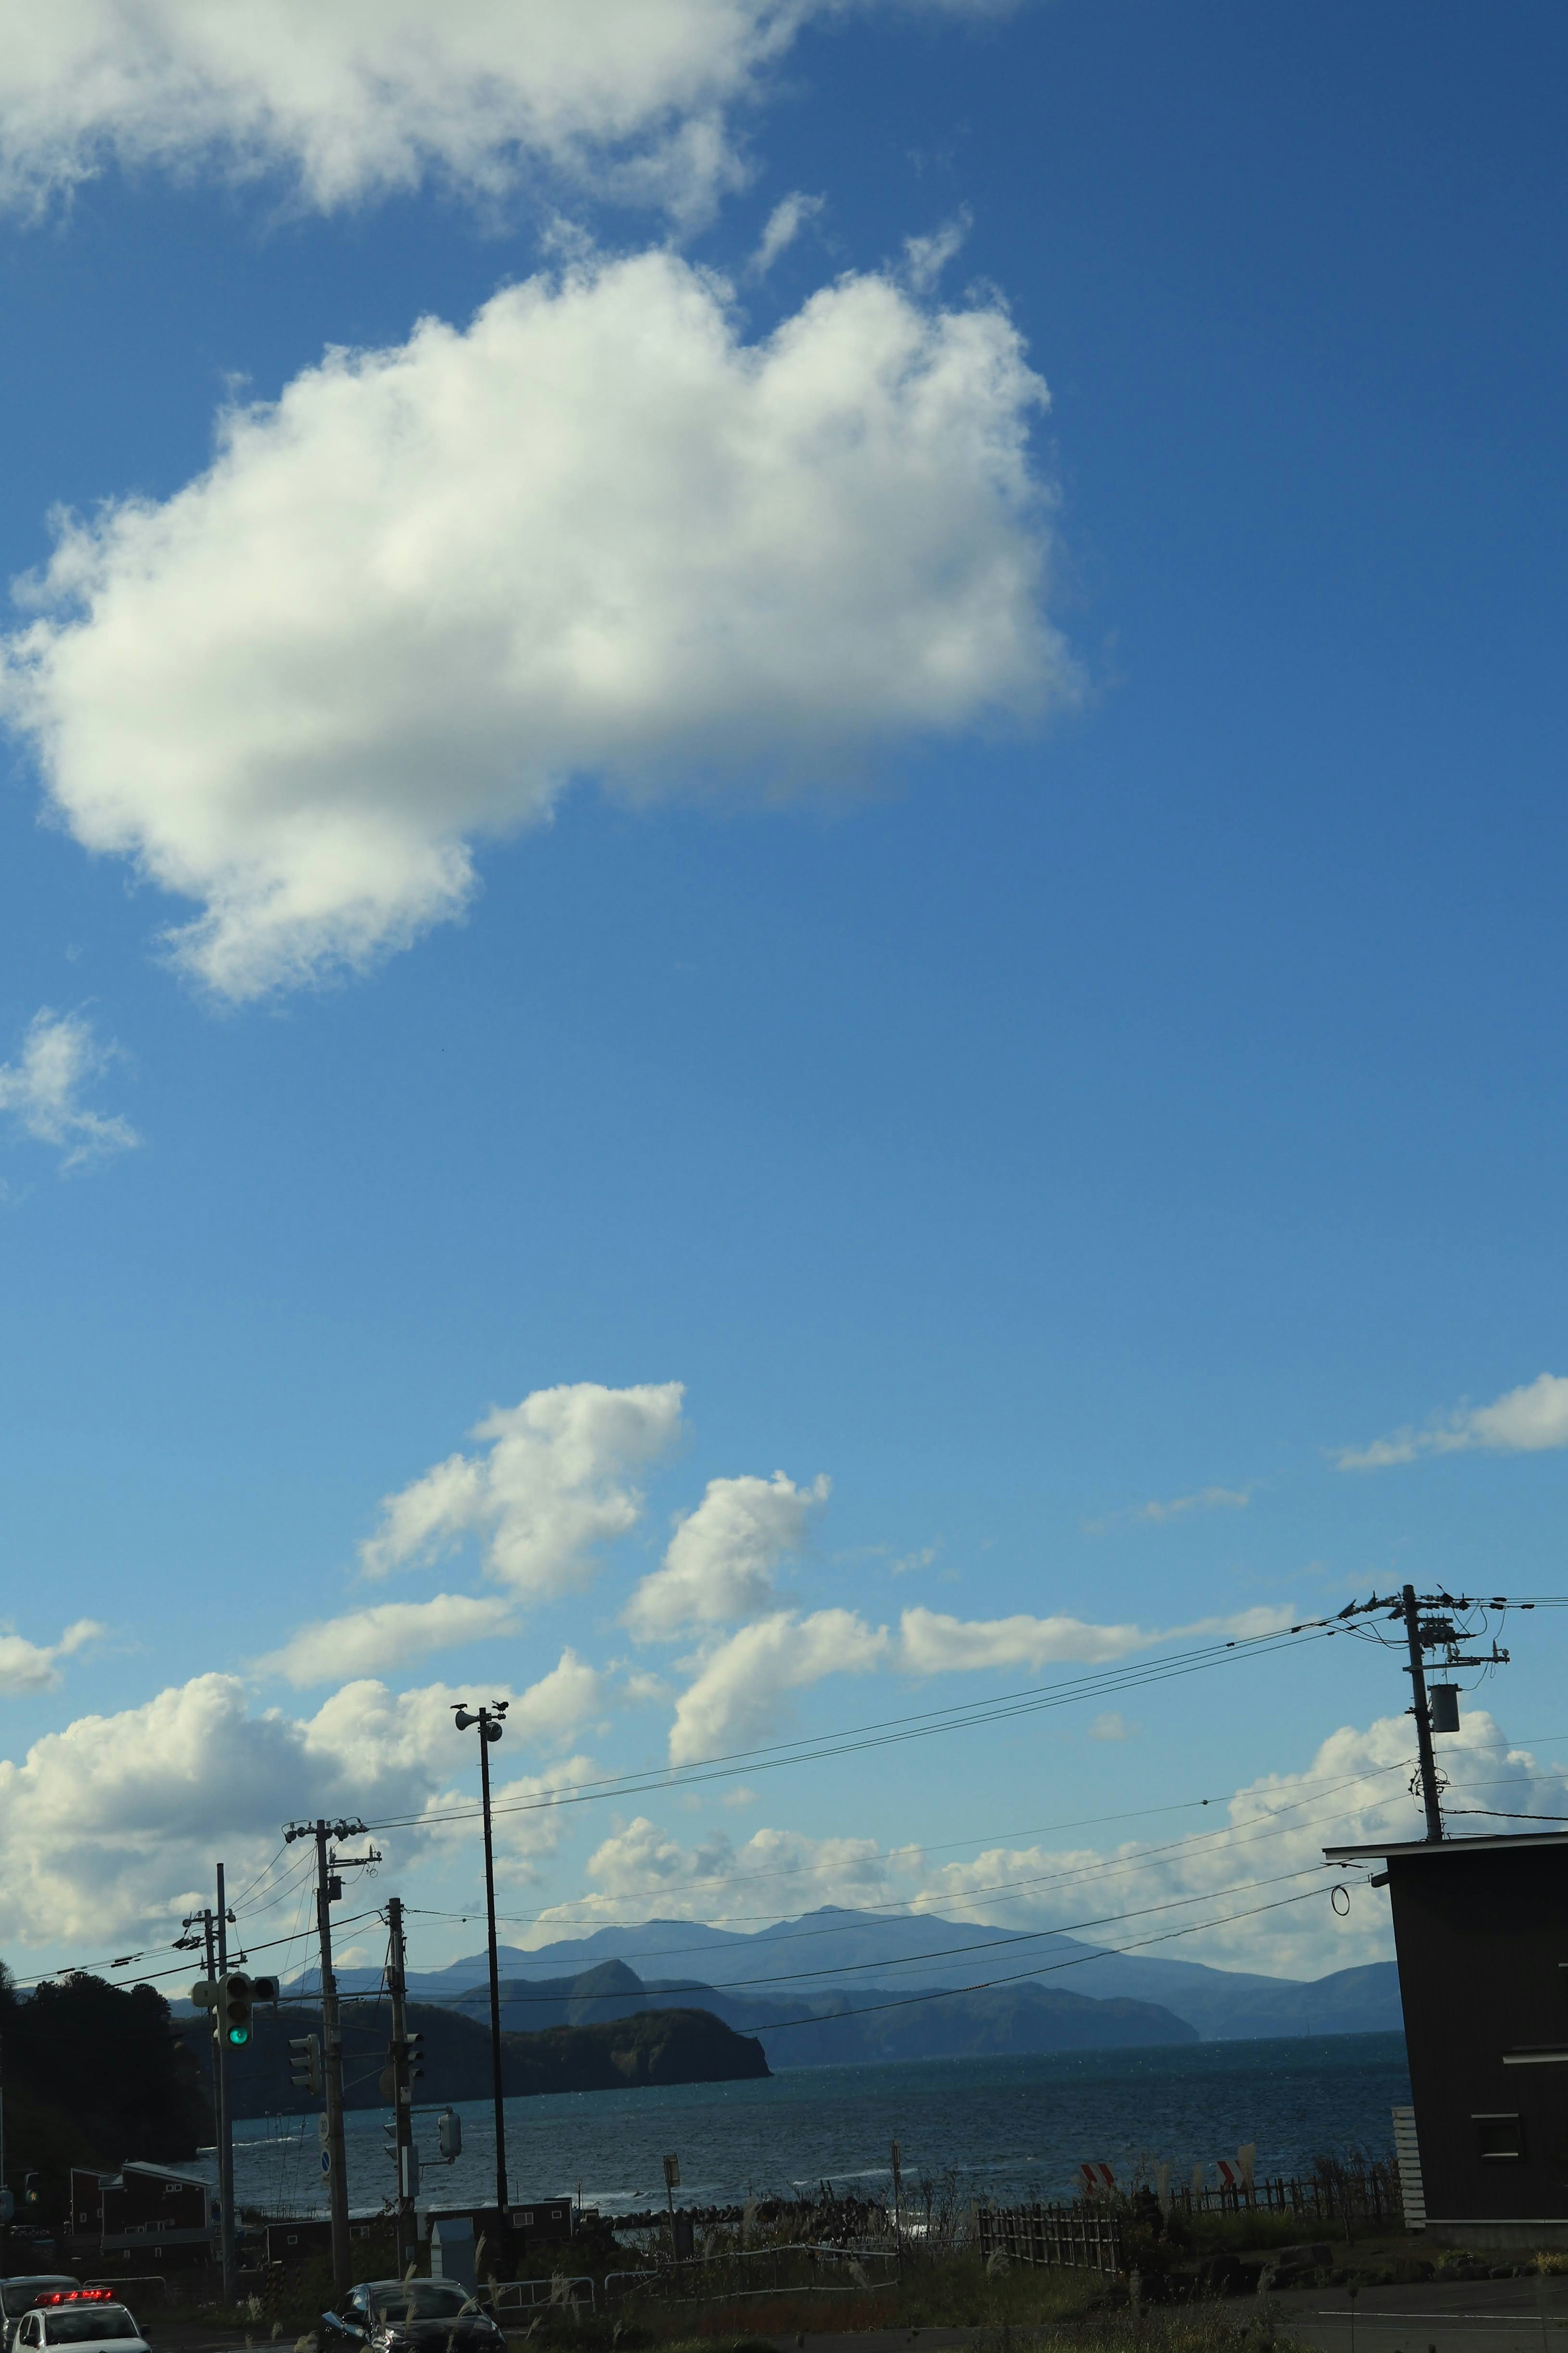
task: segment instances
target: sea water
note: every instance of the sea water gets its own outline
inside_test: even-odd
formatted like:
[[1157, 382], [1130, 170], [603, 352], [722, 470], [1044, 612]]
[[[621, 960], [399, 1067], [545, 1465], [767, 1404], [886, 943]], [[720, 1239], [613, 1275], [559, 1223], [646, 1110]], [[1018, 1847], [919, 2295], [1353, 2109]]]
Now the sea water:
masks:
[[[664, 2204], [663, 2156], [679, 2158], [681, 2204], [704, 2205], [813, 2191], [825, 2180], [840, 2191], [887, 2193], [892, 2140], [900, 2141], [905, 2183], [955, 2175], [962, 2196], [1007, 2200], [1071, 2195], [1081, 2162], [1109, 2163], [1121, 2180], [1164, 2159], [1178, 2180], [1252, 2142], [1259, 2174], [1302, 2174], [1319, 2154], [1392, 2154], [1391, 2108], [1410, 2099], [1403, 2035], [1382, 2033], [1325, 2038], [1215, 2042], [1154, 2048], [790, 2069], [763, 2080], [519, 2097], [506, 2101], [507, 2178], [513, 2203], [568, 2193], [612, 2215]], [[316, 2118], [250, 2119], [236, 2126], [237, 2201], [274, 2213], [326, 2211]], [[417, 2112], [416, 2136], [424, 2158], [420, 2206], [478, 2205], [494, 2200], [494, 2109], [487, 2102], [459, 2103], [464, 2154], [449, 2167], [437, 2160], [435, 2109]], [[378, 2208], [394, 2187], [382, 2111], [356, 2109], [344, 2118], [350, 2201], [356, 2213]]]

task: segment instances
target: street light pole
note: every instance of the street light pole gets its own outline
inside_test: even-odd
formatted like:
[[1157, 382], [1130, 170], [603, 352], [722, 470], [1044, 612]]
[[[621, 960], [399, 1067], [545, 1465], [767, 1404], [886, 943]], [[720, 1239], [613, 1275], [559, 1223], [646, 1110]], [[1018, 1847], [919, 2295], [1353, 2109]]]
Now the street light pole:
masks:
[[503, 2221], [508, 2205], [498, 1948], [495, 1902], [490, 1784], [489, 1746], [500, 1738], [509, 1703], [503, 1701], [471, 1712], [465, 1704], [455, 1707], [455, 1724], [459, 1731], [477, 1725], [479, 1735], [482, 1810], [486, 1883], [496, 2171], [496, 2202]]

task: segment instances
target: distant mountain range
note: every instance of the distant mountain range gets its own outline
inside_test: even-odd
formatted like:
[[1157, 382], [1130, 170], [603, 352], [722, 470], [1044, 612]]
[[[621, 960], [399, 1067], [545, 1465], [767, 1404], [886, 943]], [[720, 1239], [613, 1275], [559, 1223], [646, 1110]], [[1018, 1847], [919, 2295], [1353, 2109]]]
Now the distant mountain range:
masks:
[[[1108, 1953], [1067, 1936], [1013, 1932], [922, 1915], [882, 1915], [829, 1907], [750, 1935], [676, 1920], [606, 1928], [531, 1950], [502, 1947], [503, 2021], [510, 2031], [535, 2031], [677, 2006], [706, 2009], [739, 2031], [757, 2033], [773, 2069], [853, 2058], [889, 2058], [1395, 2031], [1403, 2027], [1395, 1965], [1377, 1962], [1306, 1981], [1215, 1968], [1199, 1962]], [[488, 1957], [479, 1952], [437, 1971], [409, 1973], [410, 1998], [488, 2016]], [[343, 1969], [342, 1991], [374, 1989], [380, 1970]], [[297, 1991], [314, 1990], [313, 1971], [294, 1981]], [[911, 2002], [909, 1997], [941, 1989], [946, 1998]]]

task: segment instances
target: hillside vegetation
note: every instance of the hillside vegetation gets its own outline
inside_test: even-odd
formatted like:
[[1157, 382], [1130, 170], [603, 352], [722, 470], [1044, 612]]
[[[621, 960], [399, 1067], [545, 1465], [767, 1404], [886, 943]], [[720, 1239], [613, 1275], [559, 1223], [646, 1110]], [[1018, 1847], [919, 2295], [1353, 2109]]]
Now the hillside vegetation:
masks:
[[[592, 2025], [559, 2024], [536, 2033], [502, 2033], [503, 2087], [508, 2095], [615, 2089], [646, 2084], [735, 2081], [769, 2074], [762, 2046], [702, 2010], [661, 2007]], [[288, 2042], [322, 2030], [319, 2010], [289, 2000], [274, 2010], [258, 2010], [253, 2044], [231, 2061], [231, 2084], [237, 2116], [314, 2111], [320, 2100], [291, 2084]], [[488, 2097], [492, 2087], [489, 2025], [457, 2009], [412, 2003], [408, 2022], [423, 2038], [418, 2098], [440, 2102]], [[380, 2078], [391, 2034], [390, 2005], [384, 2000], [343, 2001], [345, 2105], [353, 2107], [384, 2105]], [[206, 2021], [194, 2018], [178, 2022], [193, 2051], [205, 2052]]]

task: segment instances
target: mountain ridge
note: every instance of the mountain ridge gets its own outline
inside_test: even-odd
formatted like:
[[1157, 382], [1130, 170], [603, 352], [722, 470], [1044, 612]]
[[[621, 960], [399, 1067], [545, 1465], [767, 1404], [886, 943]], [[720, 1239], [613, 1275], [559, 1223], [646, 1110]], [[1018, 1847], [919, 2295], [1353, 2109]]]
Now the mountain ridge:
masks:
[[[748, 1934], [674, 1919], [617, 1925], [535, 1948], [500, 1947], [500, 1971], [510, 1988], [531, 1987], [538, 1997], [581, 2005], [579, 2018], [616, 2016], [616, 1989], [629, 2006], [655, 1987], [660, 2000], [694, 1999], [728, 2021], [782, 2005], [815, 2010], [831, 1998], [849, 2009], [866, 2006], [873, 1990], [884, 2003], [913, 1994], [977, 1987], [995, 1978], [1107, 2000], [1155, 2005], [1206, 2042], [1402, 2030], [1396, 1967], [1374, 1961], [1306, 1980], [1218, 1968], [1196, 1961], [1116, 1953], [1056, 1931], [1012, 1931], [926, 1915], [874, 1915], [830, 1905]], [[410, 1999], [457, 2004], [470, 2015], [488, 2001], [488, 1958], [482, 1951], [434, 1971], [409, 1972]], [[345, 1993], [379, 1983], [379, 1970], [341, 1970]], [[675, 1958], [689, 1965], [679, 1975], [656, 1976], [647, 1965]], [[293, 1981], [299, 1990], [314, 1986], [314, 1971]], [[618, 1968], [637, 1980], [636, 1989], [613, 1978]], [[611, 1972], [592, 1989], [581, 1981]]]

